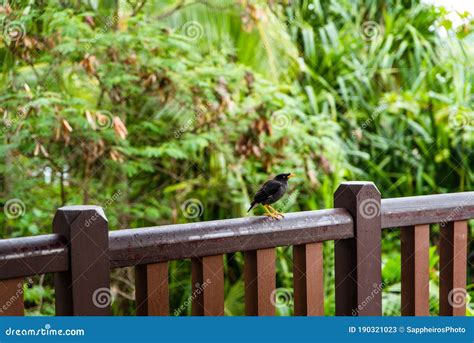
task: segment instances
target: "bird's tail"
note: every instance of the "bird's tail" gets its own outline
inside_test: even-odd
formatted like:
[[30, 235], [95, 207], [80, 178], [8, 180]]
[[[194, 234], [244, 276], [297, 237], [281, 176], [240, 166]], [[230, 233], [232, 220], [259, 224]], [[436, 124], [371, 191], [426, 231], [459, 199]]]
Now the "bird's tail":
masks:
[[249, 209], [248, 209], [247, 213], [251, 211], [249, 210], [253, 210], [251, 209], [255, 206], [255, 202], [252, 202]]

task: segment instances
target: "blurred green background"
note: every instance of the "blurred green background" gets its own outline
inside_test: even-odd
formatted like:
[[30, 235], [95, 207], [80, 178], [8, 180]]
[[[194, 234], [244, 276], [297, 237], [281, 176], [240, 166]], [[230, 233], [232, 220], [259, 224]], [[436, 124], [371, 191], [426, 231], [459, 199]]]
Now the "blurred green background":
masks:
[[[0, 156], [1, 238], [50, 233], [54, 210], [66, 204], [94, 204], [104, 207], [112, 230], [245, 216], [252, 194], [270, 175], [292, 171], [299, 175], [291, 180], [288, 194], [278, 205], [287, 212], [331, 208], [334, 190], [344, 180], [369, 180], [375, 182], [384, 198], [473, 190], [474, 176], [473, 82], [474, 78], [474, 18], [467, 12], [449, 13], [446, 9], [417, 1], [281, 0], [262, 1], [204, 0], [74, 0], [4, 1], [0, 8], [1, 38], [0, 115], [2, 119]], [[400, 316], [400, 246], [399, 229], [383, 230], [383, 314]], [[242, 315], [244, 311], [242, 267], [244, 258], [240, 253], [226, 255], [226, 315]], [[54, 314], [54, 292], [51, 275], [34, 277], [25, 294], [28, 315]], [[132, 268], [112, 271], [113, 314], [134, 315], [134, 280]], [[191, 294], [190, 261], [170, 262], [171, 312], [180, 307]], [[277, 286], [291, 295], [277, 307], [279, 315], [292, 314], [292, 248], [277, 248]], [[435, 225], [430, 236], [431, 313], [438, 313], [438, 229]], [[325, 314], [334, 315], [333, 241], [325, 243]], [[469, 254], [468, 289], [473, 297], [473, 253]], [[469, 232], [471, 253], [473, 229], [472, 221]], [[467, 313], [473, 314], [474, 306], [470, 302]], [[190, 314], [190, 307], [178, 314]]]

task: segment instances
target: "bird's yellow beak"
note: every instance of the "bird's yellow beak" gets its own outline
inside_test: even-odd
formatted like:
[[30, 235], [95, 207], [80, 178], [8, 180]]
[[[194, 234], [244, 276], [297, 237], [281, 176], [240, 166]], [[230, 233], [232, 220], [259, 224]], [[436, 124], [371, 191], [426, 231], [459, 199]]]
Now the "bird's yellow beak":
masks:
[[296, 176], [296, 174], [292, 173], [288, 176], [288, 179]]

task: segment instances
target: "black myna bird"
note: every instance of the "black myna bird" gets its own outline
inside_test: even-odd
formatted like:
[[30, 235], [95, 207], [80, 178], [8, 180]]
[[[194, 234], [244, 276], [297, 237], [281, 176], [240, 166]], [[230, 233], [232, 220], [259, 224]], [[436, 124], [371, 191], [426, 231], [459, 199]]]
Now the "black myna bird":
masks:
[[282, 173], [284, 174], [279, 174], [272, 179], [265, 182], [256, 193], [252, 201], [248, 212], [258, 204], [262, 204], [265, 210], [265, 215], [274, 218], [279, 219], [278, 215], [283, 217], [283, 213], [276, 210], [270, 205], [277, 201], [286, 193], [288, 184], [287, 185], [288, 179], [296, 175], [292, 173]]

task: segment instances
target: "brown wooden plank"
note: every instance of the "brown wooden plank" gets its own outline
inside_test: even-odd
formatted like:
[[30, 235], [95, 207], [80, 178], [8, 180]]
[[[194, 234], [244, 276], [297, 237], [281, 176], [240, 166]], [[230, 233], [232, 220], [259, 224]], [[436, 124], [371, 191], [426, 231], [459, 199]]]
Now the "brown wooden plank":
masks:
[[274, 221], [268, 226], [268, 219], [261, 217], [247, 217], [204, 222], [169, 225], [155, 227], [119, 230], [111, 231], [109, 255], [112, 268], [206, 256], [270, 248], [281, 246], [294, 245], [353, 237], [353, 219], [345, 209], [326, 209], [326, 210], [308, 211], [285, 214], [285, 220]]
[[430, 225], [416, 225], [418, 226], [405, 227], [401, 229], [401, 277], [402, 281], [401, 288], [401, 314], [404, 316], [429, 316], [429, 243]]
[[247, 316], [271, 316], [275, 315], [275, 291], [276, 286], [275, 261], [275, 248], [247, 251], [244, 253], [245, 259], [244, 271], [245, 291], [245, 311]]
[[23, 278], [14, 278], [0, 281], [0, 316], [24, 316], [23, 285]]
[[192, 296], [192, 315], [197, 316], [224, 316], [224, 280], [223, 259], [223, 255], [215, 255], [192, 259], [192, 287], [193, 291]]
[[163, 262], [146, 265], [140, 265], [135, 268], [135, 282], [136, 288], [135, 292], [136, 300], [136, 316], [169, 316], [169, 298], [168, 275], [168, 262]]
[[69, 267], [69, 255], [67, 246], [61, 236], [57, 234], [49, 234], [35, 236], [4, 239], [0, 239], [0, 280], [31, 276], [41, 274], [66, 271]]
[[466, 220], [474, 218], [474, 192], [465, 192], [442, 194], [382, 199], [382, 228], [405, 227], [417, 225], [440, 223], [445, 224], [449, 221], [455, 221]]
[[346, 208], [353, 217], [355, 238], [336, 240], [335, 245], [335, 270], [336, 316], [378, 316], [382, 315], [381, 300], [382, 287], [381, 280], [381, 204], [380, 193], [372, 182], [345, 182], [339, 186], [334, 195], [334, 207], [339, 208]]
[[323, 258], [323, 243], [311, 243], [293, 247], [293, 267], [294, 289], [294, 312], [295, 316], [324, 316], [324, 281]]
[[440, 226], [440, 240], [439, 244], [440, 260], [440, 316], [465, 316], [466, 312], [466, 282], [467, 260], [467, 221], [458, 221], [456, 222], [450, 222]]
[[108, 223], [102, 208], [97, 206], [67, 206], [58, 209], [53, 221], [53, 227], [54, 233], [59, 234], [65, 239], [69, 248], [70, 267], [68, 271], [55, 274], [55, 297], [56, 315], [66, 316], [71, 315], [88, 316], [111, 315], [112, 295], [110, 291], [110, 268], [108, 252], [108, 244], [109, 240]]

